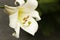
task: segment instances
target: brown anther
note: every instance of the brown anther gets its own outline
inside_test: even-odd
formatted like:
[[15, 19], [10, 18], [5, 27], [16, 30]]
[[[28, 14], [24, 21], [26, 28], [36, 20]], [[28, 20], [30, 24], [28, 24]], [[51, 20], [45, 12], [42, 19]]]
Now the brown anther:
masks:
[[25, 22], [27, 21], [26, 19]]
[[22, 19], [24, 20], [23, 24], [25, 24], [27, 20], [29, 17], [29, 16], [26, 17]]
[[30, 17], [28, 16], [24, 18], [22, 19], [25, 20], [26, 20]]
[[24, 21], [26, 18], [23, 18]]
[[23, 24], [25, 24], [27, 20], [24, 20]]
[[25, 17], [28, 19], [29, 17], [30, 16]]

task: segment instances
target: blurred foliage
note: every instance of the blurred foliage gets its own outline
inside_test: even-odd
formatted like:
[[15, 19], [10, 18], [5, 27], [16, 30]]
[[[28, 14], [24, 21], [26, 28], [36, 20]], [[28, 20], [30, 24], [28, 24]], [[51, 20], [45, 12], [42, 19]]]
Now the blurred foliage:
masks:
[[59, 0], [38, 0], [40, 4], [41, 3], [48, 3], [57, 2]]
[[41, 18], [42, 18], [39, 24], [40, 24], [40, 28], [42, 31], [43, 35], [48, 36], [55, 32], [57, 30], [58, 31], [60, 27], [59, 28], [60, 24], [60, 2], [59, 4], [60, 0], [38, 0], [39, 4], [38, 8], [37, 9], [40, 13]]

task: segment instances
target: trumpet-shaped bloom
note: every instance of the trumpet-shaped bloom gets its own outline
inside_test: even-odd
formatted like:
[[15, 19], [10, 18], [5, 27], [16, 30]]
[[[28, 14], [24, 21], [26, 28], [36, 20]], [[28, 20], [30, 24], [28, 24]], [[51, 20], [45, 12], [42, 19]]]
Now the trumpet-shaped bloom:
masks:
[[[25, 31], [31, 34], [32, 35], [33, 35], [37, 32], [38, 28], [38, 23], [36, 21], [42, 20], [41, 19], [38, 12], [35, 10], [37, 8], [38, 4], [37, 0], [27, 0], [26, 4], [24, 0], [16, 0], [15, 3], [15, 5], [17, 5], [16, 2], [20, 3], [19, 4], [19, 6], [15, 7], [13, 7], [5, 5], [5, 9], [6, 9], [9, 15], [9, 22], [10, 20], [9, 26], [15, 30], [15, 31], [12, 35], [16, 37], [16, 38], [20, 38], [19, 37], [20, 28], [21, 28]], [[35, 19], [34, 20], [34, 18], [35, 18]]]

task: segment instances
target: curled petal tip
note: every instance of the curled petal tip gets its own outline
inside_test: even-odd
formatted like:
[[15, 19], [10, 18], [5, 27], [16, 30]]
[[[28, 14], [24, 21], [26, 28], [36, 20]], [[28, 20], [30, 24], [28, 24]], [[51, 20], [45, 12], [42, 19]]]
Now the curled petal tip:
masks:
[[19, 35], [16, 35], [16, 33], [14, 33], [11, 35], [17, 38], [19, 38]]
[[40, 17], [35, 19], [38, 21], [42, 20], [41, 19]]

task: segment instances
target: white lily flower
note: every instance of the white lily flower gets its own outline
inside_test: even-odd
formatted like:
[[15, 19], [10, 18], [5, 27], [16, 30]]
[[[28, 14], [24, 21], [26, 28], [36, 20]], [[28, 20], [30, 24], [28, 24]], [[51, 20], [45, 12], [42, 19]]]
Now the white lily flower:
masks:
[[[20, 5], [17, 7], [12, 7], [5, 5], [5, 9], [6, 9], [9, 15], [9, 22], [10, 20], [9, 26], [15, 30], [15, 33], [11, 34], [17, 38], [19, 38], [19, 36], [20, 28], [21, 28], [27, 32], [34, 36], [34, 35], [37, 31], [38, 29], [38, 25], [36, 21], [42, 20], [41, 19], [38, 12], [35, 10], [37, 8], [38, 4], [37, 0], [27, 0], [26, 4], [24, 0], [16, 0], [15, 3], [15, 5], [17, 1]], [[37, 20], [34, 19], [35, 17], [36, 19]]]

